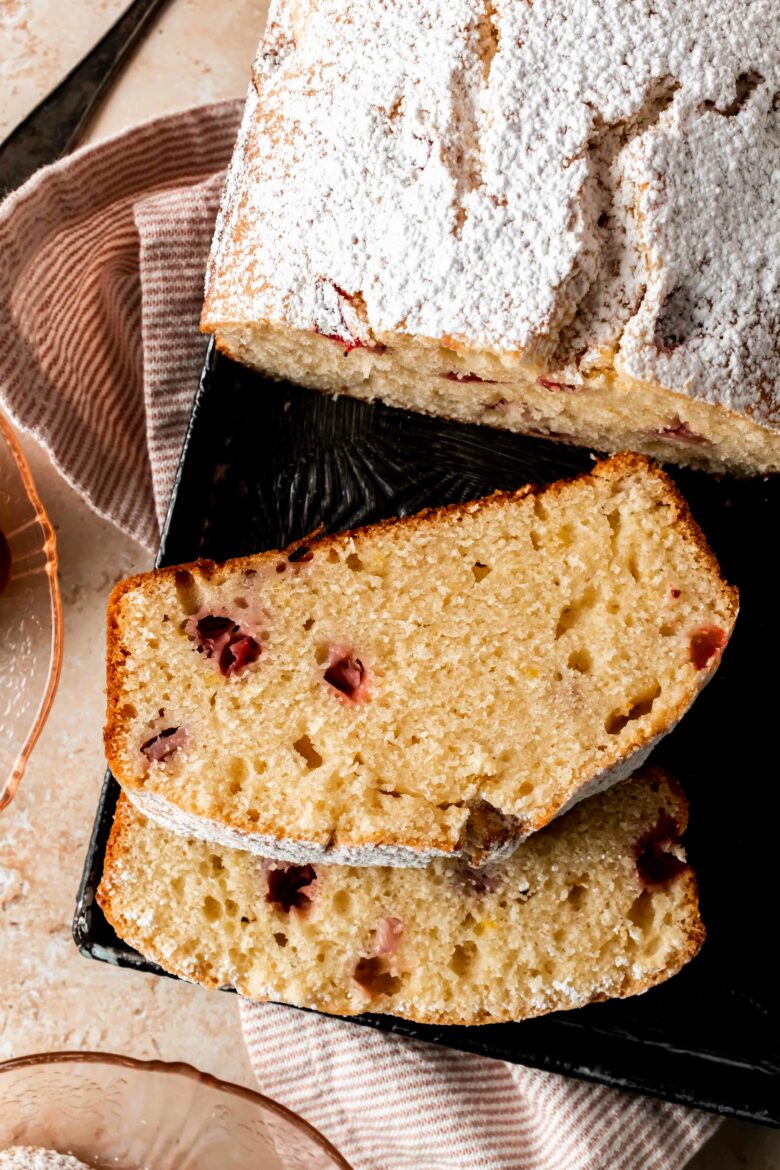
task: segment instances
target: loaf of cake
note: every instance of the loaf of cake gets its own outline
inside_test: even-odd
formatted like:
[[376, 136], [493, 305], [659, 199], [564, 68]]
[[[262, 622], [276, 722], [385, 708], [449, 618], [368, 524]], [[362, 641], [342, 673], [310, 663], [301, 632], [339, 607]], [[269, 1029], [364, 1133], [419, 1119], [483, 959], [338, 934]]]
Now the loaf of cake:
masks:
[[0, 1152], [0, 1170], [89, 1170], [85, 1163], [79, 1161], [75, 1157], [40, 1147], [26, 1147], [14, 1146]]
[[705, 936], [698, 912], [696, 882], [678, 840], [687, 823], [687, 805], [678, 787], [654, 769], [606, 793], [594, 796], [518, 847], [511, 858], [476, 871], [458, 860], [436, 860], [428, 869], [360, 868], [282, 864], [184, 837], [143, 817], [125, 797], [119, 801], [97, 899], [120, 937], [168, 971], [211, 988], [232, 987], [251, 999], [274, 1000], [345, 1015], [374, 1011], [437, 1024], [473, 1024], [517, 1020], [608, 998], [634, 995], [674, 975], [698, 950]]
[[780, 23], [773, 0], [754, 0], [736, 13], [730, 0], [668, 0], [662, 6], [618, 0], [497, 3], [478, 0], [273, 0], [223, 201], [211, 255], [202, 325], [224, 352], [268, 375], [322, 390], [613, 451], [632, 448], [667, 460], [744, 473], [780, 470], [780, 274], [776, 252], [780, 213]]
[[577, 800], [632, 773], [661, 735], [671, 729], [715, 670], [736, 618], [737, 600], [672, 482], [641, 455], [615, 456], [576, 480], [509, 493], [218, 565], [205, 562], [143, 574], [117, 585], [109, 604], [107, 757], [113, 772], [139, 810], [173, 829], [283, 860], [425, 866], [435, 855], [469, 854], [475, 864], [502, 855]]

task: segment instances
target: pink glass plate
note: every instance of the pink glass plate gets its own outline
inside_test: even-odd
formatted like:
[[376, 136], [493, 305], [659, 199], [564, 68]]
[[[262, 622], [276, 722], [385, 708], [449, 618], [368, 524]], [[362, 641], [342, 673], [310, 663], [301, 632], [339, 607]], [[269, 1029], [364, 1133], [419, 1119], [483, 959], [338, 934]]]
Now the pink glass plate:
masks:
[[351, 1170], [348, 1164], [316, 1130], [284, 1107], [252, 1091], [221, 1082], [182, 1063], [143, 1062], [124, 1057], [94, 1053], [63, 1053], [29, 1057], [0, 1065], [0, 1150], [16, 1145], [37, 1146], [71, 1154], [97, 1170], [253, 1170]]
[[57, 559], [54, 532], [39, 499], [26, 460], [7, 422], [0, 414], [0, 811], [14, 797], [30, 754], [50, 710], [59, 677], [62, 652], [62, 617], [57, 575]]

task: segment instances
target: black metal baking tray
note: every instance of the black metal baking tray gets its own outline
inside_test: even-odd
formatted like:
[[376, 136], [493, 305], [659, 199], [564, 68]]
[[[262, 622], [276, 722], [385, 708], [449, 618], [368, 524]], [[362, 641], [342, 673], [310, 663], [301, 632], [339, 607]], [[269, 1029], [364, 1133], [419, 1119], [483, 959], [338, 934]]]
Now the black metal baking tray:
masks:
[[[700, 955], [678, 977], [642, 996], [516, 1024], [470, 1028], [421, 1026], [384, 1016], [359, 1017], [364, 1024], [448, 1046], [587, 1078], [771, 1124], [780, 1124], [780, 1047], [776, 950], [778, 836], [777, 675], [780, 647], [774, 571], [780, 481], [741, 481], [689, 471], [673, 473], [720, 559], [725, 576], [741, 588], [742, 612], [720, 671], [689, 714], [654, 754], [683, 782], [692, 804], [687, 849], [700, 878], [701, 906], [709, 937]], [[205, 557], [218, 559], [288, 544], [322, 525], [332, 531], [533, 481], [545, 482], [589, 468], [593, 455], [586, 451], [317, 393], [261, 379], [211, 350], [204, 368], [160, 550], [160, 565]], [[73, 933], [83, 954], [125, 966], [160, 972], [116, 937], [94, 901], [118, 789], [110, 774], [106, 779], [80, 891]]]

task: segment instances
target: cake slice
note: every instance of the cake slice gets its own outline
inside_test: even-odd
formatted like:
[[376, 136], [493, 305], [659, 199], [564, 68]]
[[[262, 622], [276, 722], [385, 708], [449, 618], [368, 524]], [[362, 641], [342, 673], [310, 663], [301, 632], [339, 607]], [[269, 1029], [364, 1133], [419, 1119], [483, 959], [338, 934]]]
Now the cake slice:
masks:
[[204, 562], [137, 576], [117, 586], [109, 605], [107, 754], [112, 771], [140, 810], [172, 829], [286, 860], [425, 866], [434, 856], [468, 853], [476, 863], [505, 852], [579, 798], [627, 776], [676, 722], [717, 667], [737, 614], [736, 591], [722, 582], [715, 560], [670, 479], [641, 456], [616, 456], [579, 479], [492, 497], [220, 565]]
[[225, 353], [265, 374], [322, 390], [611, 451], [632, 448], [666, 460], [746, 473], [780, 471], [780, 282], [777, 271], [780, 25], [766, 4], [744, 5], [736, 22], [732, 0], [678, 0], [662, 5], [547, 0], [543, 3], [422, 0], [274, 0], [255, 68], [212, 248], [202, 324]]
[[607, 998], [634, 995], [674, 975], [699, 950], [705, 935], [698, 911], [696, 883], [678, 840], [687, 823], [687, 802], [677, 786], [654, 769], [607, 793], [595, 796], [519, 846], [511, 858], [475, 871], [458, 860], [436, 860], [427, 870], [281, 864], [184, 837], [158, 827], [123, 798], [118, 806], [97, 899], [120, 937], [168, 971], [211, 988], [232, 987], [251, 999], [274, 1000], [345, 1015], [371, 1010], [435, 1024], [474, 1024], [518, 1020]]

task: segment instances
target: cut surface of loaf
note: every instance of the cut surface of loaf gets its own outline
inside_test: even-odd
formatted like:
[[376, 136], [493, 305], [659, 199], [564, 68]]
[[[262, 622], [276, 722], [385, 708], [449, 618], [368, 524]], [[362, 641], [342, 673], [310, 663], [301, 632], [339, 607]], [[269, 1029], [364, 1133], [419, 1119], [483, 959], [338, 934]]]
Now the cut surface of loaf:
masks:
[[16, 1146], [0, 1151], [0, 1170], [89, 1170], [86, 1164], [69, 1155], [59, 1153], [55, 1151], [39, 1147], [24, 1147]]
[[578, 479], [438, 510], [306, 544], [286, 553], [266, 553], [217, 566], [209, 562], [134, 577], [116, 587], [109, 606], [107, 756], [117, 779], [142, 811], [174, 829], [288, 860], [424, 866], [435, 854], [471, 853], [477, 861], [506, 852], [577, 799], [629, 775], [659, 737], [671, 729], [715, 669], [736, 618], [736, 592], [721, 580], [716, 563], [670, 479], [639, 455], [615, 456]]
[[259, 52], [212, 251], [202, 325], [229, 355], [270, 375], [318, 389], [611, 450], [636, 449], [667, 460], [750, 473], [780, 470], [780, 286], [775, 255], [778, 220], [780, 28], [772, 0], [754, 0], [735, 23], [731, 0], [673, 0], [659, 8], [620, 1], [493, 4], [478, 0], [406, 0], [377, 6], [373, 0], [274, 0]]
[[120, 937], [168, 971], [210, 987], [233, 987], [249, 998], [284, 1002], [334, 1013], [382, 1012], [430, 1023], [473, 1024], [517, 1020], [606, 998], [637, 994], [675, 974], [699, 950], [705, 934], [698, 913], [696, 883], [678, 841], [687, 823], [687, 804], [678, 787], [654, 769], [608, 792], [591, 798], [519, 846], [511, 858], [476, 871], [457, 860], [437, 860], [427, 869], [298, 866], [262, 860], [246, 852], [220, 848], [165, 830], [141, 815], [123, 796], [112, 828], [98, 900]]

